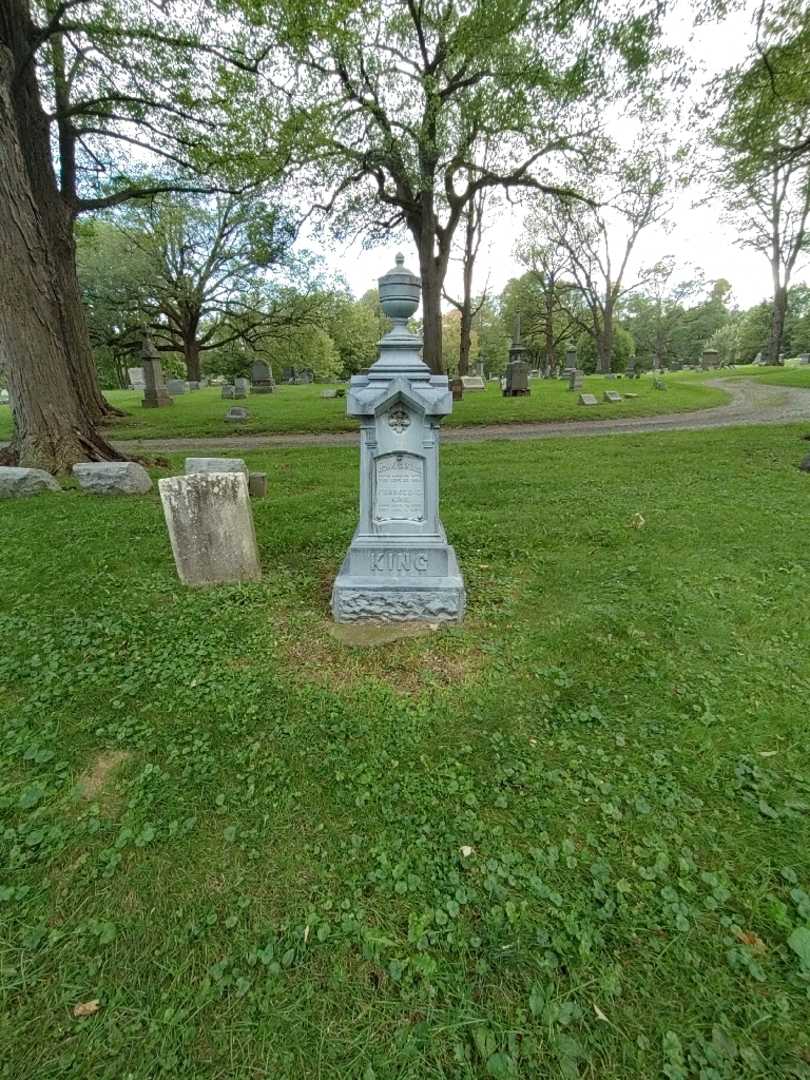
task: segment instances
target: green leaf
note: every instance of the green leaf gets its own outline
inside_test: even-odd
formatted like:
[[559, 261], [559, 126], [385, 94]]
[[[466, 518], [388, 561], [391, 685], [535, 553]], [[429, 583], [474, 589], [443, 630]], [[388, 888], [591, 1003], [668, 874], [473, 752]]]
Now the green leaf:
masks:
[[18, 806], [22, 809], [32, 809], [42, 799], [45, 793], [43, 788], [39, 785], [35, 784], [25, 789], [21, 794], [18, 801]]
[[803, 967], [810, 970], [810, 928], [804, 927], [800, 927], [795, 929], [788, 939], [787, 945], [797, 954]]

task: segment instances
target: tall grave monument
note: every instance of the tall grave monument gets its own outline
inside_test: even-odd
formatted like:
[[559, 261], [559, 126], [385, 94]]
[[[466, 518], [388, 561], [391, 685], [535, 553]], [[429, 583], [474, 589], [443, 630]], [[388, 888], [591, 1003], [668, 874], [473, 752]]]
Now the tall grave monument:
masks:
[[438, 451], [440, 420], [452, 411], [452, 398], [446, 375], [433, 375], [421, 359], [421, 339], [407, 330], [407, 322], [419, 306], [420, 279], [405, 268], [403, 255], [396, 255], [396, 266], [378, 281], [381, 306], [394, 325], [380, 343], [379, 357], [366, 375], [353, 375], [347, 397], [347, 414], [361, 421], [360, 512], [357, 529], [332, 591], [332, 612], [337, 623], [357, 622], [461, 621], [465, 605], [464, 585], [453, 548], [449, 545], [439, 516]]
[[509, 361], [507, 365], [505, 385], [503, 391], [503, 396], [525, 396], [531, 393], [528, 382], [529, 365], [527, 361], [528, 347], [522, 342], [520, 316], [518, 315], [514, 320], [512, 340], [509, 350]]
[[142, 405], [147, 408], [158, 408], [172, 405], [173, 401], [164, 383], [159, 355], [149, 335], [144, 338], [142, 349], [142, 366], [144, 382], [144, 394]]

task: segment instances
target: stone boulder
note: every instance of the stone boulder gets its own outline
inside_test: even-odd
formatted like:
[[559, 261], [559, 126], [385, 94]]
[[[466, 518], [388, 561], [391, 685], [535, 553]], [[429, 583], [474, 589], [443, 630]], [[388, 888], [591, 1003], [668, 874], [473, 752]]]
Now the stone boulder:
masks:
[[77, 479], [82, 490], [101, 495], [125, 495], [144, 494], [152, 488], [152, 481], [145, 469], [135, 462], [89, 462], [76, 464], [73, 468], [73, 474]]
[[39, 494], [46, 491], [61, 491], [61, 487], [52, 475], [43, 470], [30, 468], [12, 467], [0, 467], [0, 499], [23, 497]]

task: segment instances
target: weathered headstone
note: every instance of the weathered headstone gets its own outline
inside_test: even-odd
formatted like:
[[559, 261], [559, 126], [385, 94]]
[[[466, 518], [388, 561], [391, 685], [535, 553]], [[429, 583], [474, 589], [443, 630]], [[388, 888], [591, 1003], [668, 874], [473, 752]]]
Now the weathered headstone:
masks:
[[144, 369], [141, 365], [140, 367], [128, 367], [127, 370], [128, 383], [131, 390], [144, 391], [146, 388]]
[[124, 462], [85, 462], [74, 465], [72, 471], [82, 490], [95, 494], [106, 495], [121, 495], [144, 494], [152, 488], [152, 481], [146, 470], [136, 462], [126, 461]]
[[4, 389], [0, 389], [0, 404], [10, 404], [10, 397], [9, 393], [7, 389], [3, 388]]
[[233, 397], [236, 399], [246, 398], [250, 390], [250, 382], [247, 378], [239, 377], [234, 380], [234, 392]]
[[625, 392], [624, 396], [626, 400], [627, 399], [636, 399], [640, 396], [636, 393]]
[[250, 417], [249, 411], [245, 408], [236, 406], [232, 406], [225, 414], [224, 419], [227, 422], [240, 422], [248, 420]]
[[192, 380], [187, 383], [188, 388], [190, 392], [197, 391], [200, 389], [200, 381]]
[[810, 365], [810, 354], [804, 353], [799, 355], [799, 362], [802, 366], [806, 365]]
[[244, 460], [237, 458], [193, 457], [185, 458], [184, 473], [188, 475], [197, 473], [222, 472], [241, 472], [248, 476], [248, 469]]
[[267, 474], [262, 472], [250, 472], [248, 475], [249, 495], [253, 498], [258, 498], [265, 497], [267, 493]]
[[588, 393], [580, 393], [578, 402], [580, 405], [591, 406], [599, 404], [598, 400], [595, 395]]
[[447, 375], [433, 375], [421, 359], [421, 340], [407, 329], [407, 322], [419, 306], [420, 278], [404, 268], [404, 257], [397, 255], [396, 267], [378, 281], [381, 307], [395, 325], [381, 340], [379, 357], [366, 376], [353, 376], [347, 398], [347, 414], [361, 421], [360, 520], [332, 592], [332, 612], [337, 623], [360, 622], [460, 621], [464, 612], [465, 590], [453, 548], [448, 544], [438, 509], [438, 446], [440, 418], [453, 410]]
[[144, 340], [142, 351], [142, 366], [144, 374], [145, 388], [142, 406], [148, 408], [156, 408], [169, 406], [173, 404], [173, 400], [167, 391], [163, 378], [162, 369], [158, 352], [148, 335]]
[[265, 361], [257, 361], [252, 365], [250, 378], [251, 384], [251, 393], [256, 394], [265, 394], [274, 392], [275, 388], [275, 384], [270, 366]]
[[569, 391], [577, 391], [581, 389], [584, 379], [584, 372], [576, 368], [569, 370]]
[[623, 400], [622, 395], [615, 391], [608, 390], [604, 392], [603, 397], [604, 402], [614, 403], [620, 402]]
[[234, 397], [234, 386], [230, 384], [224, 384], [221, 389], [221, 399], [226, 400], [232, 400]]
[[18, 467], [0, 467], [0, 499], [26, 497], [49, 491], [61, 491], [61, 487], [54, 477], [46, 471], [38, 469]]
[[159, 490], [178, 574], [183, 583], [192, 586], [260, 580], [261, 575], [255, 531], [249, 497], [247, 476], [242, 472], [215, 473], [178, 476], [159, 480]]
[[333, 388], [328, 388], [321, 391], [320, 396], [323, 399], [336, 399], [338, 396], [338, 390]]
[[449, 389], [450, 389], [453, 401], [459, 401], [463, 399], [464, 385], [462, 378], [457, 377], [449, 381]]
[[187, 384], [185, 380], [179, 379], [171, 379], [167, 381], [167, 391], [173, 396], [181, 395], [187, 393]]
[[462, 376], [461, 380], [465, 391], [483, 391], [487, 388], [484, 379], [479, 375], [467, 376]]

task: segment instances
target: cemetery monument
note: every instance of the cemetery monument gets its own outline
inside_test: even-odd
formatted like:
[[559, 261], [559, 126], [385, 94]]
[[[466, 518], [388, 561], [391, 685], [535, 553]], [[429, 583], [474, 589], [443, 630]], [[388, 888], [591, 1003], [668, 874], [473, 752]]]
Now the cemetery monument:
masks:
[[509, 363], [507, 363], [505, 385], [503, 391], [503, 396], [528, 396], [531, 392], [528, 385], [529, 365], [527, 361], [528, 350], [521, 340], [520, 316], [515, 317], [512, 340], [509, 351]]
[[421, 358], [421, 339], [407, 330], [407, 322], [419, 306], [420, 279], [404, 267], [403, 255], [396, 255], [396, 266], [379, 280], [380, 306], [395, 325], [382, 339], [378, 359], [366, 375], [353, 375], [347, 397], [347, 414], [361, 420], [360, 509], [358, 526], [333, 588], [332, 611], [336, 622], [458, 622], [463, 618], [465, 603], [464, 585], [453, 548], [449, 545], [439, 516], [438, 451], [440, 419], [453, 410], [447, 375], [433, 375]]
[[142, 348], [142, 367], [145, 386], [142, 406], [148, 408], [158, 408], [172, 405], [173, 401], [164, 383], [159, 355], [150, 338], [146, 335]]
[[275, 388], [275, 383], [273, 378], [272, 371], [268, 364], [263, 361], [257, 361], [252, 365], [250, 378], [251, 382], [251, 393], [256, 394], [265, 394], [274, 392]]

